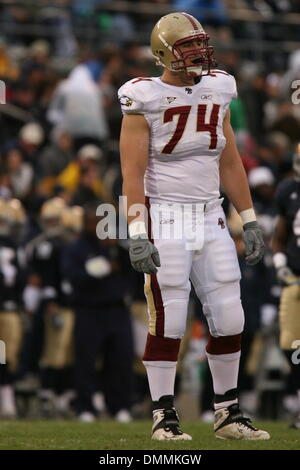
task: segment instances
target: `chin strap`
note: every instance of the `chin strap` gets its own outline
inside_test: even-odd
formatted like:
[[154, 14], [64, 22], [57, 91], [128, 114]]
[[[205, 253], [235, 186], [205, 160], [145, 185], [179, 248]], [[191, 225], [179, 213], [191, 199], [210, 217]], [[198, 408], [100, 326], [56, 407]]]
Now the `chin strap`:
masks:
[[193, 73], [197, 75], [197, 76], [201, 76], [202, 74], [203, 67], [199, 67], [189, 66], [191, 67], [186, 67], [186, 70], [188, 74], [192, 72]]

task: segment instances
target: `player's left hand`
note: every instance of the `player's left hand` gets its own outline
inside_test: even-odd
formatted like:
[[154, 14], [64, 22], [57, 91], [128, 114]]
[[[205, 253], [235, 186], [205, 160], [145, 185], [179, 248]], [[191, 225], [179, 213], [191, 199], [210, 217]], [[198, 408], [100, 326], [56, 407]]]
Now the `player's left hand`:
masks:
[[261, 229], [256, 221], [246, 223], [243, 227], [244, 231], [243, 237], [245, 245], [245, 251], [246, 263], [249, 265], [254, 265], [258, 263], [263, 257], [265, 251], [265, 247]]

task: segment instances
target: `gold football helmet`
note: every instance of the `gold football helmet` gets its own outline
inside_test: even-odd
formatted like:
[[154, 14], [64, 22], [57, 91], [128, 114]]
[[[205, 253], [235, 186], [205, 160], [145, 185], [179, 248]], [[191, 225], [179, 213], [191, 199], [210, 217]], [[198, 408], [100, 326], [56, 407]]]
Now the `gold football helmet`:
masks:
[[83, 225], [83, 208], [80, 206], [75, 206], [77, 205], [69, 207], [68, 205], [65, 209], [64, 209], [62, 218], [63, 224], [67, 231], [68, 231], [73, 234], [78, 234], [82, 231]]
[[12, 211], [13, 212], [15, 224], [19, 224], [21, 225], [25, 224], [26, 220], [26, 213], [22, 204], [21, 201], [15, 198], [12, 199], [7, 202]]
[[[204, 29], [198, 20], [192, 16], [184, 12], [178, 12], [169, 14], [164, 16], [157, 22], [152, 31], [151, 38], [151, 49], [158, 65], [161, 65], [172, 71], [185, 71], [188, 75], [193, 76], [208, 75], [212, 67], [216, 66], [213, 47], [208, 45], [209, 35], [205, 33]], [[183, 44], [189, 42], [198, 45], [193, 48], [184, 49]]]
[[63, 229], [63, 213], [65, 209], [66, 205], [64, 199], [58, 197], [54, 197], [44, 202], [41, 208], [40, 216], [42, 229], [47, 235], [51, 236], [55, 236], [59, 234]]
[[41, 218], [48, 219], [57, 218], [61, 219], [63, 210], [65, 209], [66, 205], [65, 200], [59, 197], [55, 197], [48, 200], [42, 205], [41, 212]]
[[16, 242], [20, 242], [25, 234], [27, 217], [26, 214], [25, 210], [20, 200], [13, 198], [14, 199], [10, 199], [7, 203], [9, 207], [13, 217], [13, 221], [12, 234], [16, 241]]

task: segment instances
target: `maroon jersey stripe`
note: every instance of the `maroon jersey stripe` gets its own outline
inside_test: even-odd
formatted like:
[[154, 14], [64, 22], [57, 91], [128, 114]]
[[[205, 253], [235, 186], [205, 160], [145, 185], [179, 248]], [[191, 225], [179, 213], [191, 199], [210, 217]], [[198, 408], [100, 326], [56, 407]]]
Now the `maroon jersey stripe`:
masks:
[[151, 78], [139, 77], [134, 81], [130, 83], [134, 84], [137, 83], [141, 81], [152, 81], [152, 80]]

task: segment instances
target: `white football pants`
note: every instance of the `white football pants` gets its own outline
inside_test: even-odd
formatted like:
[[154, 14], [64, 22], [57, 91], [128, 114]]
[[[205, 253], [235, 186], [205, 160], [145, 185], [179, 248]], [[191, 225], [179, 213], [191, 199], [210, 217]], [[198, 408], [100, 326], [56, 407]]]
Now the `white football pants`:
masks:
[[205, 204], [190, 204], [158, 203], [158, 201], [150, 200], [151, 227], [153, 236], [153, 241], [159, 252], [161, 264], [156, 275], [145, 275], [145, 293], [147, 298], [149, 318], [149, 331], [151, 335], [174, 339], [180, 339], [184, 334], [186, 326], [186, 321], [191, 281], [202, 304], [204, 313], [207, 319], [211, 335], [215, 337], [236, 335], [242, 332], [244, 324], [244, 315], [241, 303], [239, 281], [241, 276], [235, 246], [227, 228], [225, 215], [221, 205], [223, 200], [219, 199]]

